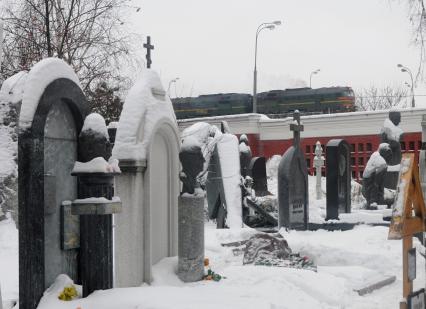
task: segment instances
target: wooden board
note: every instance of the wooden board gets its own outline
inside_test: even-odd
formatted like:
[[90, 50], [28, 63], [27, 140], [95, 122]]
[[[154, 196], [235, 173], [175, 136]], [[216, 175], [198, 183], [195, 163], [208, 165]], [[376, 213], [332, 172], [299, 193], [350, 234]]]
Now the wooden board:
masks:
[[401, 166], [395, 200], [393, 206], [391, 224], [389, 230], [388, 239], [400, 239], [421, 232], [425, 231], [425, 207], [421, 185], [419, 179], [419, 174], [415, 163], [414, 154], [404, 154], [401, 161]]

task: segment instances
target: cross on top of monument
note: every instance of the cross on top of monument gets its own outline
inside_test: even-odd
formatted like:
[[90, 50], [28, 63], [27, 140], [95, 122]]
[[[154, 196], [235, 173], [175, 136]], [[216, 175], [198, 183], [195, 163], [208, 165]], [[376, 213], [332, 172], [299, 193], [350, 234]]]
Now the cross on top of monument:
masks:
[[293, 123], [290, 124], [290, 130], [294, 132], [293, 142], [293, 146], [298, 147], [300, 146], [300, 131], [301, 133], [304, 129], [304, 126], [300, 124], [300, 112], [297, 110], [296, 110], [293, 115]]
[[151, 50], [155, 49], [154, 48], [153, 44], [152, 46], [151, 43], [150, 36], [147, 36], [147, 41], [144, 45], [143, 43], [143, 47], [147, 49], [146, 57], [147, 63], [147, 68], [150, 68], [152, 63], [151, 56]]

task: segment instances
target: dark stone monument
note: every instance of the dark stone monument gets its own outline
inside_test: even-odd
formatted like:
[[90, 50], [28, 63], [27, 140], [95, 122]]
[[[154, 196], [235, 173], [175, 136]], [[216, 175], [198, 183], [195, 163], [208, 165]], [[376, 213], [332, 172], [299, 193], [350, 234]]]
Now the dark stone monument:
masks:
[[249, 145], [247, 136], [243, 133], [240, 137], [239, 142], [240, 163], [240, 168], [241, 176], [244, 178], [249, 175], [249, 171], [248, 171], [252, 157], [252, 153], [250, 148]]
[[200, 180], [196, 177], [203, 171], [204, 159], [201, 151], [201, 147], [197, 145], [191, 145], [191, 147], [187, 147], [184, 139], [179, 156], [183, 170], [180, 174], [180, 178], [183, 183], [183, 189], [178, 201], [178, 277], [185, 282], [192, 282], [202, 280], [204, 273], [204, 203], [205, 191], [201, 189]]
[[[77, 138], [83, 124], [83, 120], [88, 111], [88, 107], [84, 95], [79, 86], [69, 79], [61, 78], [50, 83], [45, 89], [40, 99], [32, 121], [29, 127], [21, 127], [18, 138], [19, 206], [19, 308], [24, 309], [35, 309], [44, 292], [54, 281], [59, 274], [66, 274], [76, 282], [80, 283], [80, 272], [78, 260], [79, 254], [78, 243], [74, 242], [75, 246], [61, 243], [61, 233], [68, 234], [67, 227], [60, 223], [66, 221], [65, 215], [69, 218], [69, 212], [63, 210], [62, 201], [71, 200], [77, 198], [77, 180], [70, 175], [74, 163], [78, 158], [77, 151], [79, 147]], [[30, 108], [23, 101], [22, 110]]]
[[387, 171], [386, 176], [384, 180], [384, 187], [395, 190], [397, 186], [399, 174], [399, 169], [398, 167], [401, 162], [402, 155], [400, 142], [402, 141], [403, 137], [403, 133], [402, 129], [398, 127], [401, 120], [401, 116], [400, 112], [396, 111], [390, 111], [387, 119], [385, 119], [380, 135], [382, 143], [388, 143], [392, 152], [392, 157], [388, 164], [389, 171]]
[[384, 198], [384, 183], [386, 175], [388, 163], [391, 161], [392, 155], [392, 151], [389, 145], [390, 144], [382, 143], [377, 151], [373, 153], [368, 162], [364, 171], [363, 176], [363, 180], [362, 193], [365, 198], [367, 202], [366, 209], [376, 209], [378, 204], [389, 204]]
[[294, 114], [294, 122], [290, 124], [290, 130], [294, 132], [293, 145], [284, 154], [280, 162], [278, 169], [278, 187], [279, 219], [279, 227], [284, 227], [292, 229], [306, 230], [308, 227], [308, 212], [309, 208], [308, 185], [308, 176], [306, 160], [300, 146], [300, 132], [303, 131], [303, 125], [300, 124], [300, 114], [297, 110]]
[[[81, 271], [81, 280], [83, 287], [83, 298], [97, 290], [109, 289], [113, 287], [113, 245], [112, 214], [121, 212], [121, 202], [113, 200], [114, 192], [114, 175], [119, 174], [116, 172], [102, 172], [79, 171], [71, 173], [78, 178], [78, 199], [73, 202], [71, 211], [73, 215], [80, 215]], [[109, 137], [100, 132], [90, 129], [84, 130], [79, 135], [79, 161], [85, 163], [100, 157], [106, 160], [110, 158], [111, 154], [111, 145], [109, 141]], [[83, 200], [88, 198], [105, 198], [105, 201]], [[97, 114], [92, 114], [87, 117], [85, 121], [91, 121], [93, 116], [101, 116]]]
[[254, 157], [251, 161], [248, 170], [248, 174], [253, 180], [253, 188], [255, 191], [256, 196], [264, 196], [270, 194], [268, 190], [267, 184], [266, 161], [264, 157]]
[[207, 177], [206, 186], [208, 206], [208, 214], [210, 219], [215, 219], [217, 223], [217, 228], [225, 228], [226, 209], [224, 205], [225, 201], [225, 194], [223, 185], [221, 169], [219, 155], [218, 150], [216, 145], [210, 159], [208, 167], [208, 173]]
[[327, 211], [326, 220], [333, 219], [338, 219], [339, 213], [351, 213], [351, 180], [350, 157], [350, 146], [344, 139], [331, 139], [326, 146], [326, 188], [327, 196], [326, 194]]
[[[181, 162], [182, 168], [180, 175], [180, 179], [183, 184], [182, 193], [194, 194], [196, 187], [200, 188], [200, 184], [197, 180], [197, 176], [202, 172], [205, 160], [200, 146], [198, 145], [191, 145], [191, 147], [187, 147], [179, 153], [179, 158]], [[182, 145], [185, 146], [185, 140]], [[190, 140], [190, 137], [186, 138]]]

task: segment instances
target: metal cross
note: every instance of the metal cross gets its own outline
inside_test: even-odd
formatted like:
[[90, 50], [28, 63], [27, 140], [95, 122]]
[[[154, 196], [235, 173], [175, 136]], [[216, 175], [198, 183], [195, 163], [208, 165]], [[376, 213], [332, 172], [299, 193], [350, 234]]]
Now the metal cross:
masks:
[[151, 56], [151, 50], [155, 49], [154, 48], [153, 44], [152, 46], [150, 40], [150, 36], [147, 36], [147, 41], [144, 45], [143, 43], [143, 47], [147, 49], [146, 59], [147, 61], [147, 68], [150, 68], [152, 63]]
[[293, 123], [290, 124], [290, 130], [294, 132], [293, 142], [293, 146], [298, 147], [300, 146], [300, 131], [301, 133], [304, 129], [304, 126], [300, 124], [300, 112], [297, 110], [296, 110], [293, 115]]

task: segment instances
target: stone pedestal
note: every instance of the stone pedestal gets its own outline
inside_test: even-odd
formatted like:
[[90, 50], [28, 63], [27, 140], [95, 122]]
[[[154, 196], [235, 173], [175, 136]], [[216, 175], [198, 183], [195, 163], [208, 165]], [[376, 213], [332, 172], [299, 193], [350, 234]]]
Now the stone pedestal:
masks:
[[178, 206], [178, 237], [179, 241], [178, 246], [178, 277], [185, 282], [192, 282], [202, 280], [204, 273], [204, 195], [193, 195], [185, 194], [179, 197]]
[[[80, 258], [81, 276], [81, 280], [83, 287], [83, 298], [97, 290], [109, 289], [113, 287], [113, 244], [112, 221], [112, 213], [116, 213], [121, 212], [121, 203], [112, 200], [114, 193], [114, 177], [115, 173], [81, 173], [72, 175], [78, 176], [78, 194], [80, 201], [74, 201], [73, 206], [72, 213], [80, 216], [80, 236], [81, 254]], [[111, 202], [97, 202], [93, 200], [86, 202], [80, 200], [94, 197], [98, 198], [101, 197], [105, 198]]]

